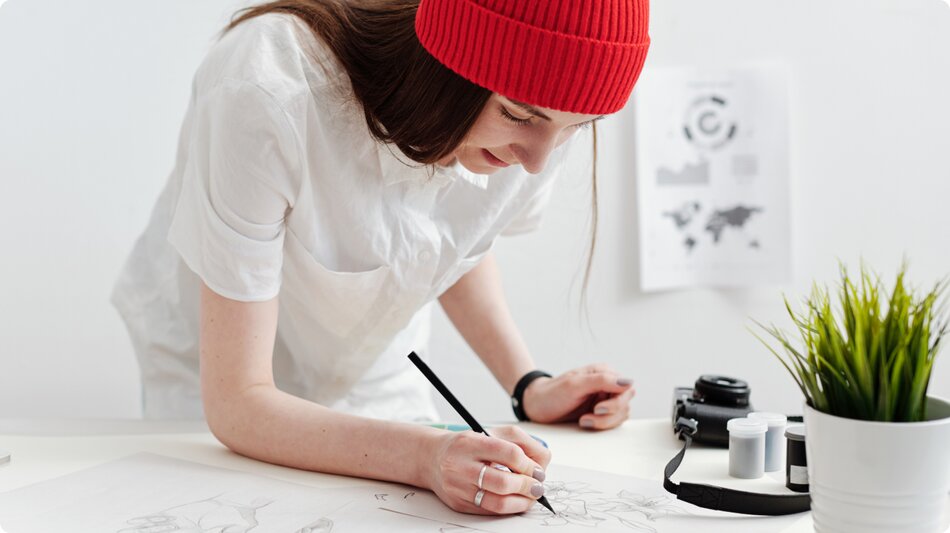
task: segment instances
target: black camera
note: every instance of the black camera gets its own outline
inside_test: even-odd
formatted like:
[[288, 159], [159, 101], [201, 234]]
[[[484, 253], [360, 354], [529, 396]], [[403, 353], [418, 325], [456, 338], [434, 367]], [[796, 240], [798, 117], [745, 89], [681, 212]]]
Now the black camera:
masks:
[[745, 381], [725, 376], [711, 375], [702, 375], [695, 383], [694, 388], [682, 387], [674, 388], [674, 395], [672, 421], [675, 432], [679, 418], [684, 418], [695, 421], [697, 427], [692, 439], [696, 442], [717, 446], [728, 447], [727, 421], [733, 418], [744, 418], [753, 409], [749, 402], [750, 392], [749, 386]]

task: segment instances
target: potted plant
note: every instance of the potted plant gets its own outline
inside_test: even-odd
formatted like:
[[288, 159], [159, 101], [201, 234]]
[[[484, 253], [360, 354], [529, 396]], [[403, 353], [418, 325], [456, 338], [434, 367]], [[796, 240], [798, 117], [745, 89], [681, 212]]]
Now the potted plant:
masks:
[[905, 283], [906, 264], [900, 270], [888, 299], [879, 278], [862, 265], [859, 278], [855, 280], [842, 265], [836, 307], [832, 305], [831, 291], [816, 284], [798, 313], [784, 300], [802, 342], [796, 344], [779, 328], [756, 323], [781, 345], [776, 349], [759, 337], [787, 369], [805, 396], [806, 451], [815, 531], [851, 533], [870, 532], [942, 533], [950, 522], [948, 495], [950, 488], [950, 402], [927, 394], [932, 370], [943, 337], [949, 330], [942, 296], [946, 283], [941, 281], [930, 291], [920, 296]]

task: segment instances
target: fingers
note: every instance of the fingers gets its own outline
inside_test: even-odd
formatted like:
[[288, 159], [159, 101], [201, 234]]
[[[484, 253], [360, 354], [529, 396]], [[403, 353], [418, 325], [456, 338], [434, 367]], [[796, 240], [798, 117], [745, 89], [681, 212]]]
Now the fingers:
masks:
[[[550, 464], [551, 458], [551, 451], [542, 444], [536, 439], [517, 426], [503, 426], [490, 429], [492, 436], [507, 440], [514, 443], [519, 446], [528, 457], [540, 466], [542, 473], [539, 480], [543, 482], [543, 471]], [[520, 472], [524, 474], [538, 477], [533, 470], [530, 472]]]
[[537, 503], [536, 499], [522, 496], [512, 495], [500, 495], [486, 491], [482, 500], [481, 510], [497, 514], [511, 514], [522, 513], [528, 511]]
[[[433, 489], [442, 501], [456, 511], [479, 514], [509, 514], [523, 512], [531, 508], [545, 490], [539, 480], [543, 478], [543, 470], [539, 464], [527, 455], [522, 446], [534, 449], [533, 439], [518, 428], [493, 428], [493, 433], [497, 438], [469, 432], [453, 435], [440, 464], [439, 482]], [[542, 447], [534, 451], [545, 464], [550, 460], [549, 452]], [[474, 505], [480, 477], [483, 494], [479, 506]]]
[[476, 494], [478, 490], [474, 485], [458, 491], [454, 491], [452, 498], [455, 504], [449, 506], [456, 511], [473, 514], [492, 515], [518, 514], [528, 511], [537, 503], [537, 499], [516, 495], [501, 495], [485, 490], [480, 507], [474, 504]]
[[584, 373], [572, 375], [568, 379], [568, 384], [571, 388], [574, 394], [588, 395], [600, 392], [606, 392], [616, 394], [620, 394], [630, 389], [633, 385], [632, 380], [618, 376], [617, 374], [611, 371], [602, 371], [604, 372]]
[[488, 492], [499, 495], [516, 495], [521, 496], [535, 500], [541, 497], [544, 493], [544, 487], [538, 480], [533, 477], [528, 476], [511, 472], [491, 466], [485, 470], [483, 479], [482, 488]]
[[[505, 466], [513, 472], [531, 477], [538, 471], [543, 472], [542, 463], [535, 460], [526, 453], [526, 449], [543, 460], [550, 461], [550, 453], [539, 444], [532, 444], [528, 441], [535, 441], [518, 428], [493, 428], [493, 433], [500, 438], [479, 435], [481, 442], [476, 443], [477, 449], [475, 453], [477, 459], [484, 463], [494, 463]], [[505, 439], [510, 437], [519, 439], [516, 443]]]
[[595, 404], [592, 413], [582, 415], [579, 420], [579, 424], [582, 428], [600, 430], [616, 427], [623, 423], [629, 416], [629, 404], [635, 394], [634, 388], [630, 388], [619, 395], [601, 401]]
[[607, 415], [619, 412], [625, 410], [629, 410], [629, 403], [636, 394], [635, 389], [631, 388], [626, 391], [618, 395], [611, 395], [601, 399], [593, 407], [593, 415]]

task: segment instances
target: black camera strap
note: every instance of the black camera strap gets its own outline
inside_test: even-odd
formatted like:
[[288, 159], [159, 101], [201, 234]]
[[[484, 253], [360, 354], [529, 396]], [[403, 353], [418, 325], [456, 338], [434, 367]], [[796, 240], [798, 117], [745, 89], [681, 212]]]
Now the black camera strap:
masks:
[[680, 465], [698, 428], [695, 419], [678, 418], [675, 428], [676, 433], [684, 442], [682, 449], [665, 467], [664, 476], [664, 488], [681, 500], [703, 508], [744, 514], [773, 516], [800, 513], [810, 510], [810, 496], [806, 494], [787, 495], [754, 493], [703, 484], [684, 482], [677, 484], [670, 479]]

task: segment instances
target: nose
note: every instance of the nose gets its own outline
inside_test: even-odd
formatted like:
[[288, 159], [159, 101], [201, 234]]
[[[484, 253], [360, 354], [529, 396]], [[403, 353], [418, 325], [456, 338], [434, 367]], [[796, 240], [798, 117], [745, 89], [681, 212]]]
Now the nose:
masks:
[[537, 174], [544, 170], [550, 155], [558, 144], [558, 132], [539, 132], [531, 137], [511, 145], [511, 150], [522, 166], [529, 174]]

